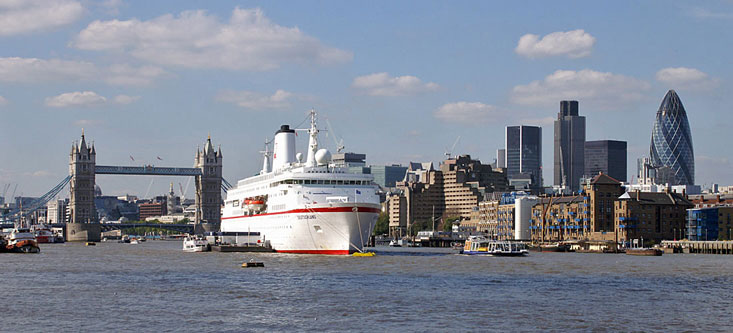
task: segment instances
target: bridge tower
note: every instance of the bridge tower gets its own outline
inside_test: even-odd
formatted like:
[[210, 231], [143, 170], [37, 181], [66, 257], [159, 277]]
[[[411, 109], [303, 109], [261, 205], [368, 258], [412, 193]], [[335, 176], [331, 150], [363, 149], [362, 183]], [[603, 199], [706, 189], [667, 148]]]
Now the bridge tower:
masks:
[[221, 146], [217, 151], [212, 145], [210, 136], [209, 136], [203, 150], [197, 149], [194, 167], [201, 169], [201, 175], [196, 177], [196, 221], [195, 232], [200, 233], [207, 231], [218, 231], [220, 226], [221, 218], [221, 205], [222, 199], [221, 195], [222, 181], [222, 159]]
[[97, 220], [97, 216], [94, 202], [95, 192], [95, 178], [96, 152], [93, 144], [89, 147], [86, 142], [83, 128], [82, 131], [81, 140], [77, 146], [76, 141], [72, 146], [70, 154], [69, 170], [71, 178], [70, 183], [69, 220], [66, 226], [66, 233], [65, 238], [69, 241], [99, 241], [101, 237], [101, 229]]

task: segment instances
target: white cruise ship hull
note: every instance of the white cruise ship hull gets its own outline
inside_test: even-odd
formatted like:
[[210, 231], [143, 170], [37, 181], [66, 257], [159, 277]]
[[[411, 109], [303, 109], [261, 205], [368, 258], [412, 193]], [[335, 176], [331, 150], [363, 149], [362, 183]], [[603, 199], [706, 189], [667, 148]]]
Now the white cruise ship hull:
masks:
[[222, 218], [221, 232], [260, 232], [276, 252], [287, 253], [331, 254], [342, 255], [362, 251], [368, 240], [374, 228], [380, 209], [379, 204], [367, 203], [342, 203], [332, 204], [310, 205], [304, 208], [249, 216], [226, 216]]

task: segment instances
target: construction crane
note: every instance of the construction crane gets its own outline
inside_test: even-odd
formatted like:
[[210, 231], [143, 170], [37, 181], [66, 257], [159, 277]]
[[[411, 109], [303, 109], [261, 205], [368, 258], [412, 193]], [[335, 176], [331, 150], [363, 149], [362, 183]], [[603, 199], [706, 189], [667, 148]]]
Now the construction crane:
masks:
[[343, 151], [345, 147], [343, 144], [343, 138], [342, 138], [338, 141], [337, 136], [333, 130], [333, 128], [328, 118], [325, 118], [328, 128], [327, 135], [329, 132], [333, 139], [336, 146], [336, 152], [339, 153]]
[[462, 136], [458, 136], [454, 142], [452, 146], [449, 151], [446, 147], [445, 155], [446, 157], [446, 160], [450, 158], [455, 148], [461, 137]]

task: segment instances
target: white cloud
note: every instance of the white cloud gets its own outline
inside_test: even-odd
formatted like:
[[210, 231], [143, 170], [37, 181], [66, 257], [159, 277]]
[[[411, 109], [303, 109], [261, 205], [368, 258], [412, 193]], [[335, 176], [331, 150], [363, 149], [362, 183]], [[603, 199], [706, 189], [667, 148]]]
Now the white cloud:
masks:
[[126, 20], [94, 21], [81, 31], [71, 44], [79, 49], [103, 51], [115, 51], [128, 53], [134, 57], [153, 63], [191, 68], [213, 68], [261, 71], [275, 69], [286, 63], [327, 64], [348, 62], [354, 57], [351, 52], [325, 46], [319, 40], [304, 33], [297, 27], [284, 27], [271, 22], [260, 9], [241, 9], [237, 7], [228, 22], [220, 22], [218, 18], [202, 10], [183, 12], [176, 16], [169, 14], [145, 21], [136, 19]]
[[8, 105], [7, 104], [8, 102], [6, 98], [2, 96], [0, 96], [0, 106]]
[[534, 81], [526, 85], [519, 85], [512, 88], [511, 98], [512, 102], [522, 105], [541, 106], [545, 107], [559, 104], [559, 101], [568, 99], [591, 103], [601, 107], [610, 107], [622, 104], [641, 100], [644, 96], [643, 92], [649, 89], [650, 85], [643, 81], [623, 75], [585, 69], [580, 71], [564, 70], [558, 70], [541, 80]]
[[703, 8], [693, 8], [691, 12], [691, 16], [701, 19], [733, 19], [733, 13], [729, 12], [717, 11], [713, 11]]
[[515, 52], [520, 55], [530, 58], [540, 58], [552, 56], [565, 56], [571, 58], [578, 58], [590, 56], [594, 44], [596, 40], [593, 36], [581, 29], [564, 32], [554, 32], [544, 36], [540, 39], [540, 35], [530, 34], [525, 34], [519, 40]]
[[102, 124], [104, 122], [100, 120], [90, 119], [81, 119], [76, 121], [75, 120], [74, 124], [79, 127], [90, 127]]
[[445, 104], [434, 112], [435, 117], [441, 120], [458, 123], [469, 124], [473, 124], [487, 122], [495, 113], [497, 107], [477, 102], [468, 102], [463, 101], [459, 102]]
[[140, 99], [140, 96], [139, 96], [118, 95], [113, 98], [113, 102], [117, 104], [127, 105], [128, 104], [135, 102]]
[[225, 91], [219, 94], [216, 98], [216, 100], [223, 102], [231, 103], [244, 108], [256, 110], [259, 109], [281, 109], [290, 107], [290, 100], [294, 99], [294, 94], [283, 90], [278, 90], [272, 95], [268, 96], [257, 92], [247, 91]]
[[45, 104], [50, 107], [67, 107], [78, 106], [82, 107], [100, 105], [106, 103], [107, 99], [91, 91], [85, 91], [81, 92], [76, 92], [64, 93], [57, 96], [46, 98]]
[[162, 68], [153, 66], [146, 66], [136, 67], [125, 64], [116, 64], [105, 69], [106, 75], [104, 79], [105, 82], [111, 85], [138, 86], [147, 85], [151, 83], [157, 78], [167, 74]]
[[440, 87], [435, 83], [431, 82], [427, 83], [423, 83], [420, 79], [414, 76], [406, 76], [390, 77], [388, 73], [382, 72], [356, 77], [352, 83], [352, 87], [360, 90], [369, 95], [376, 96], [400, 96], [411, 95], [436, 90]]
[[39, 170], [29, 174], [31, 175], [29, 176], [38, 177], [48, 177], [53, 175], [52, 173], [46, 170]]
[[0, 59], [0, 82], [21, 83], [34, 83], [80, 81], [101, 81], [111, 85], [146, 85], [151, 83], [157, 78], [167, 73], [159, 67], [149, 66], [136, 67], [125, 64], [118, 64], [107, 67], [100, 67], [90, 62], [53, 59], [23, 58], [17, 57], [5, 57]]
[[47, 60], [35, 58], [6, 57], [0, 59], [0, 81], [15, 83], [30, 83], [50, 81], [88, 80], [93, 78], [98, 72], [97, 67], [92, 63], [80, 61], [68, 61], [56, 59], [51, 59]]
[[62, 0], [8, 0], [4, 1], [0, 1], [0, 36], [7, 36], [46, 30], [69, 24], [79, 19], [84, 14], [84, 9], [80, 3], [76, 1]]
[[110, 100], [92, 91], [84, 91], [82, 92], [74, 92], [59, 94], [61, 95], [46, 98], [45, 104], [50, 107], [56, 107], [60, 108], [67, 107], [81, 107], [100, 106], [111, 103], [124, 105], [132, 103], [136, 101], [141, 97], [135, 96], [120, 95], [116, 96]]
[[718, 84], [718, 80], [710, 77], [709, 75], [699, 70], [692, 68], [681, 67], [673, 68], [664, 68], [656, 73], [656, 80], [671, 86], [670, 88], [674, 88], [677, 89], [682, 88], [694, 90], [705, 90], [714, 88]]

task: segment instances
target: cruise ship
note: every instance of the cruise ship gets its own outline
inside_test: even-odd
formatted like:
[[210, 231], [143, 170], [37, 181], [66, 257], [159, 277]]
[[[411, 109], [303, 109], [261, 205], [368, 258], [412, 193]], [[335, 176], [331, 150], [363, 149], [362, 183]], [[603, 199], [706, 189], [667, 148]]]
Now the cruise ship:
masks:
[[[221, 232], [259, 232], [275, 251], [289, 253], [332, 254], [341, 255], [362, 252], [375, 225], [380, 209], [379, 196], [371, 175], [350, 173], [346, 167], [332, 164], [330, 151], [318, 148], [318, 133], [315, 110], [310, 111], [310, 129], [293, 129], [283, 124], [274, 136], [271, 164], [269, 146], [265, 144], [263, 168], [258, 175], [238, 181], [235, 187], [227, 191], [222, 217]], [[295, 152], [296, 131], [307, 132], [309, 139], [307, 154], [303, 162], [303, 154]]]

